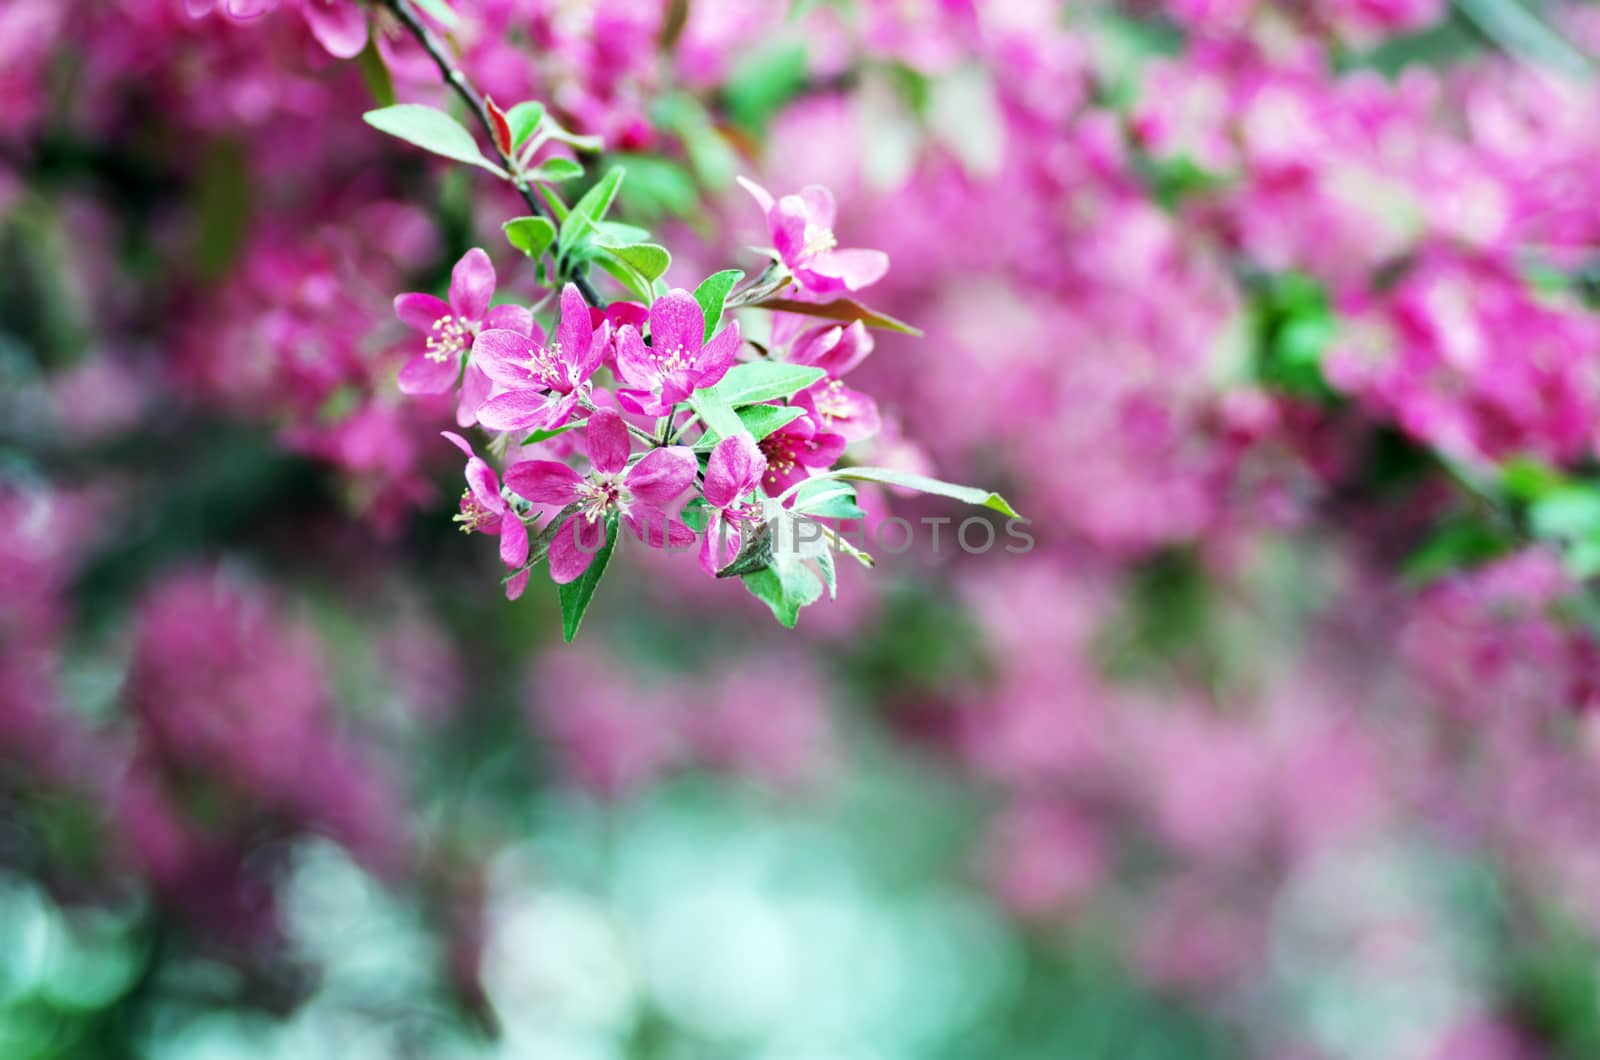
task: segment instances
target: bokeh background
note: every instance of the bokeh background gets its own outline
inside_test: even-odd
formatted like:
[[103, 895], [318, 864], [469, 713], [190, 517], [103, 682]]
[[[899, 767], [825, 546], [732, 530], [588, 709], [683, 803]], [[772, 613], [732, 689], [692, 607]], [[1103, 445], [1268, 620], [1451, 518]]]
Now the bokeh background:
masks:
[[[889, 413], [874, 459], [1000, 489], [1033, 520], [1031, 554], [919, 547], [841, 575], [841, 593], [785, 632], [739, 586], [705, 580], [690, 557], [621, 556], [571, 647], [548, 585], [505, 603], [492, 542], [453, 532], [460, 458], [437, 437], [454, 410], [401, 397], [393, 380], [416, 342], [391, 315], [396, 292], [441, 289], [465, 248], [489, 249], [506, 298], [542, 293], [498, 226], [523, 210], [484, 174], [439, 162], [365, 127], [360, 114], [385, 95], [449, 105], [428, 61], [379, 8], [361, 59], [333, 60], [301, 17], [325, 0], [6, 0], [0, 8], [0, 1058], [433, 1058], [863, 1060], [1271, 1057], [1280, 1060], [1503, 1060], [1600, 1056], [1600, 743], [1595, 605], [1586, 581], [1600, 566], [1600, 317], [1594, 309], [1600, 214], [1600, 13], [1584, 5], [1487, 0], [1191, 0], [1055, 3], [1044, 0], [460, 0], [452, 45], [469, 76], [502, 103], [535, 97], [629, 168], [619, 210], [674, 248], [673, 282], [758, 264], [763, 222], [735, 175], [787, 192], [818, 180], [839, 196], [841, 243], [888, 250], [894, 265], [870, 300], [926, 333], [884, 336], [854, 377]], [[865, 496], [875, 514], [964, 518], [943, 501]]]

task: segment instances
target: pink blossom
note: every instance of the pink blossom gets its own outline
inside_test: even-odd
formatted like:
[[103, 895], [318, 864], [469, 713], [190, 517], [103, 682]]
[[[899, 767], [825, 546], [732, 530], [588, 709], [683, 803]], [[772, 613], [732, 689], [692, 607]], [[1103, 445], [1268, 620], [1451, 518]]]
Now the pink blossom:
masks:
[[690, 449], [681, 446], [653, 449], [629, 468], [630, 436], [620, 414], [601, 409], [590, 416], [586, 429], [587, 447], [593, 470], [585, 477], [566, 464], [553, 461], [523, 461], [507, 469], [506, 482], [510, 488], [533, 503], [578, 508], [558, 527], [549, 547], [550, 575], [559, 584], [567, 584], [583, 574], [604, 542], [605, 524], [615, 514], [639, 539], [652, 547], [687, 547], [694, 542], [693, 531], [666, 511], [692, 484], [699, 466]]
[[810, 477], [813, 469], [830, 468], [842, 454], [847, 443], [844, 436], [822, 428], [811, 414], [806, 414], [770, 434], [760, 441], [760, 450], [765, 458], [766, 470], [761, 483], [769, 495], [777, 496], [792, 486]]
[[399, 386], [403, 393], [414, 395], [444, 393], [461, 383], [456, 422], [465, 428], [475, 422], [477, 409], [490, 393], [489, 379], [470, 354], [482, 329], [502, 329], [521, 336], [532, 335], [536, 326], [529, 311], [516, 305], [490, 306], [497, 285], [494, 267], [483, 249], [473, 248], [453, 268], [448, 303], [426, 293], [402, 294], [395, 299], [395, 309], [403, 323], [426, 336], [424, 351], [410, 359], [399, 373]]
[[705, 471], [704, 494], [709, 511], [700, 552], [700, 564], [707, 574], [713, 575], [737, 557], [742, 547], [745, 532], [759, 525], [764, 515], [760, 500], [750, 501], [750, 494], [757, 490], [766, 471], [766, 458], [750, 434], [742, 433], [721, 440], [712, 451]]
[[[473, 452], [471, 445], [462, 437], [452, 432], [443, 432], [444, 436], [468, 457], [465, 473], [468, 486], [460, 499], [460, 511], [456, 518], [465, 534], [476, 532], [500, 536], [500, 558], [506, 567], [514, 570], [526, 562], [529, 552], [529, 541], [522, 515], [502, 495], [499, 480], [494, 470]], [[523, 571], [507, 583], [506, 594], [508, 599], [518, 599], [526, 585], [529, 572]]]
[[880, 280], [888, 270], [889, 257], [880, 250], [839, 249], [833, 230], [837, 211], [832, 192], [820, 185], [806, 185], [799, 194], [788, 195], [776, 200], [762, 187], [742, 177], [739, 182], [755, 199], [765, 214], [774, 248], [781, 263], [787, 267], [804, 290], [818, 294], [860, 290]]
[[691, 294], [683, 289], [674, 289], [657, 299], [650, 308], [650, 342], [647, 346], [636, 327], [626, 323], [619, 329], [616, 342], [618, 372], [630, 389], [619, 389], [617, 396], [627, 410], [651, 415], [664, 415], [698, 389], [716, 385], [732, 365], [740, 343], [738, 321], [731, 321], [707, 341], [704, 336], [705, 325], [704, 312]]
[[473, 346], [472, 360], [501, 391], [479, 408], [479, 421], [492, 430], [552, 429], [566, 423], [589, 391], [590, 379], [600, 365], [605, 349], [605, 335], [597, 341], [587, 305], [575, 285], [568, 283], [562, 291], [556, 342], [550, 343], [534, 324], [527, 331], [488, 329], [478, 336]]

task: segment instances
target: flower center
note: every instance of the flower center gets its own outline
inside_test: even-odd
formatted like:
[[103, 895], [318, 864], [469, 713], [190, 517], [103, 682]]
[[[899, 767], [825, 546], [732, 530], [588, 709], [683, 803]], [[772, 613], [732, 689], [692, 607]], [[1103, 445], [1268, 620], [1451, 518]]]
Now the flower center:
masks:
[[797, 464], [794, 447], [778, 435], [772, 435], [758, 444], [767, 459], [767, 471], [765, 479], [769, 486], [776, 487], [780, 481], [779, 477], [793, 471]]
[[833, 250], [837, 247], [837, 240], [832, 230], [812, 223], [808, 223], [804, 233], [804, 245], [802, 251], [802, 256], [808, 258]]
[[499, 515], [483, 506], [472, 493], [471, 488], [463, 491], [458, 513], [454, 518], [462, 533], [485, 532], [489, 527], [499, 524]]
[[453, 358], [457, 358], [467, 349], [473, 336], [470, 322], [450, 314], [435, 320], [426, 341], [425, 354], [430, 360], [444, 364]]
[[682, 344], [677, 345], [652, 347], [653, 356], [662, 373], [669, 373], [690, 370], [693, 366], [693, 356]]
[[623, 488], [617, 476], [593, 477], [579, 487], [579, 513], [586, 521], [595, 522], [604, 518], [612, 511], [626, 507]]
[[814, 406], [818, 415], [822, 418], [824, 426], [832, 426], [835, 420], [848, 419], [850, 414], [849, 402], [845, 395], [842, 381], [832, 380], [815, 399]]
[[554, 388], [558, 386], [564, 381], [561, 360], [561, 344], [557, 341], [545, 346], [536, 347], [533, 352], [523, 364], [530, 377], [547, 387]]

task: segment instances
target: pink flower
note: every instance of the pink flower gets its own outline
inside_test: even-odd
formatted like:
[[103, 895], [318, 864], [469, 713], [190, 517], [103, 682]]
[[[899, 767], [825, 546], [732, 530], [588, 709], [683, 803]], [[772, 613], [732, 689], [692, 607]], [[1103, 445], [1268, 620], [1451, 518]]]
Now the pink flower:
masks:
[[[459, 513], [456, 518], [465, 533], [478, 532], [500, 536], [500, 557], [506, 568], [515, 569], [525, 563], [529, 553], [529, 542], [526, 527], [520, 514], [502, 495], [499, 481], [493, 469], [473, 452], [471, 445], [462, 437], [452, 432], [442, 432], [443, 436], [469, 457], [464, 473], [469, 487], [462, 494]], [[508, 599], [519, 598], [527, 583], [528, 574], [525, 570], [507, 584], [506, 594]], [[508, 478], [519, 467], [526, 466], [519, 464], [507, 470]]]
[[814, 418], [808, 414], [775, 431], [760, 442], [760, 448], [766, 460], [766, 471], [762, 481], [767, 494], [775, 496], [811, 476], [811, 468], [828, 468], [840, 457], [847, 443], [842, 435], [821, 429]]
[[788, 195], [776, 200], [761, 186], [740, 176], [739, 182], [755, 199], [765, 213], [774, 248], [781, 262], [788, 267], [801, 287], [813, 293], [828, 293], [859, 290], [876, 282], [888, 271], [889, 257], [881, 251], [862, 249], [838, 249], [833, 227], [836, 217], [836, 205], [832, 193], [822, 185], [807, 185], [798, 195]]
[[700, 566], [712, 576], [737, 557], [742, 547], [745, 529], [759, 524], [762, 518], [762, 505], [748, 496], [757, 489], [767, 469], [767, 460], [752, 436], [746, 432], [720, 440], [710, 455], [705, 475], [704, 495], [710, 511], [700, 553]]
[[490, 395], [490, 381], [478, 367], [468, 361], [468, 354], [482, 329], [502, 329], [525, 336], [536, 327], [530, 313], [524, 307], [509, 305], [490, 307], [497, 281], [493, 266], [484, 250], [474, 247], [454, 266], [448, 302], [426, 293], [403, 294], [394, 299], [395, 311], [404, 324], [426, 336], [424, 351], [407, 362], [398, 375], [400, 391], [413, 395], [445, 393], [462, 380], [456, 420], [463, 428], [475, 422], [477, 408]]
[[506, 469], [506, 484], [533, 503], [578, 508], [557, 530], [549, 549], [550, 573], [557, 584], [567, 584], [583, 574], [604, 542], [605, 522], [616, 514], [640, 540], [653, 547], [687, 547], [695, 541], [693, 531], [664, 511], [693, 483], [699, 464], [687, 447], [657, 448], [628, 469], [631, 444], [627, 428], [619, 413], [604, 408], [591, 414], [585, 431], [592, 471], [585, 477], [566, 464], [553, 461], [525, 461]]
[[568, 283], [563, 290], [556, 342], [547, 344], [543, 334], [531, 328], [528, 332], [497, 329], [484, 330], [473, 345], [473, 361], [495, 384], [506, 389], [479, 408], [479, 421], [489, 429], [511, 431], [553, 428], [567, 422], [584, 395], [604, 353], [605, 341], [596, 342], [588, 307], [575, 285]]
[[336, 58], [347, 59], [355, 57], [365, 48], [368, 38], [367, 16], [363, 8], [352, 0], [302, 0], [302, 13], [313, 35], [324, 48]]
[[636, 327], [624, 323], [617, 335], [618, 372], [633, 389], [619, 390], [618, 397], [626, 409], [651, 415], [663, 415], [698, 389], [716, 385], [732, 365], [741, 339], [737, 321], [732, 321], [708, 341], [704, 341], [705, 321], [702, 309], [689, 292], [676, 288], [656, 300], [649, 310], [651, 341], [647, 347]]

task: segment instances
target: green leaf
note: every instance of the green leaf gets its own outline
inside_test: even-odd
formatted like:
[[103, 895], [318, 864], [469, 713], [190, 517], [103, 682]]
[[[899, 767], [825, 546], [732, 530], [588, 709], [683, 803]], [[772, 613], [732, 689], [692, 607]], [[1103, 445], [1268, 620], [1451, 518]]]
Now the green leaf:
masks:
[[445, 112], [425, 105], [406, 103], [367, 112], [363, 117], [369, 125], [421, 148], [448, 158], [482, 167], [504, 178], [505, 171], [482, 155], [476, 142], [467, 129]]
[[728, 269], [716, 273], [703, 280], [694, 291], [694, 297], [701, 307], [705, 317], [705, 331], [702, 341], [709, 341], [721, 320], [726, 299], [733, 288], [746, 274], [740, 269]]
[[654, 156], [629, 154], [613, 156], [628, 168], [628, 180], [619, 194], [630, 216], [652, 221], [664, 215], [687, 216], [693, 213], [699, 201], [699, 190], [692, 174], [682, 165], [674, 161]]
[[566, 642], [571, 643], [576, 636], [582, 621], [611, 557], [617, 537], [618, 520], [615, 515], [607, 520], [605, 543], [598, 549], [584, 574], [572, 582], [558, 587], [563, 619], [563, 634]]
[[738, 433], [742, 428], [742, 422], [719, 393], [717, 386], [698, 390], [691, 394], [688, 400], [691, 407], [708, 428], [725, 437]]
[[594, 224], [594, 242], [598, 245], [609, 248], [623, 247], [646, 242], [650, 239], [650, 231], [636, 226], [612, 221], [602, 221]]
[[574, 421], [560, 427], [546, 430], [542, 429], [534, 431], [527, 435], [520, 444], [524, 446], [532, 445], [558, 436], [587, 425], [585, 421]]
[[830, 518], [857, 520], [865, 518], [866, 514], [856, 503], [856, 493], [853, 487], [834, 479], [809, 479], [797, 489], [792, 510], [796, 513], [818, 518]]
[[824, 378], [827, 373], [822, 368], [769, 361], [757, 361], [738, 364], [731, 368], [717, 387], [718, 392], [730, 407], [737, 407], [789, 397]]
[[735, 65], [724, 86], [723, 95], [729, 113], [735, 122], [749, 131], [759, 134], [783, 105], [805, 86], [807, 79], [807, 52], [802, 42], [790, 38], [750, 52]]
[[572, 208], [569, 222], [576, 221], [581, 217], [586, 224], [596, 224], [604, 219], [624, 179], [625, 171], [622, 166], [614, 166], [607, 174], [584, 194]]
[[514, 219], [505, 223], [503, 227], [509, 242], [531, 258], [538, 259], [545, 254], [556, 239], [556, 228], [546, 217], [529, 216]]
[[363, 80], [374, 100], [381, 107], [391, 106], [397, 101], [392, 78], [381, 52], [376, 46], [376, 39], [369, 39], [366, 45], [357, 57], [357, 65]]
[[649, 281], [642, 276], [628, 262], [614, 256], [614, 250], [606, 249], [592, 256], [592, 260], [621, 284], [635, 300], [648, 304], [653, 300], [653, 290]]
[[766, 299], [755, 306], [773, 311], [787, 312], [848, 323], [859, 321], [869, 327], [898, 332], [919, 337], [923, 334], [921, 330], [907, 323], [869, 308], [851, 299], [837, 299], [822, 303], [812, 303], [780, 298]]
[[[777, 430], [805, 414], [805, 410], [799, 407], [757, 404], [738, 409], [737, 415], [745, 430], [749, 432], [756, 441], [762, 440]], [[709, 451], [723, 438], [720, 432], [708, 427], [703, 436], [695, 442], [694, 449], [701, 451]]]
[[1502, 469], [1502, 485], [1506, 492], [1513, 497], [1524, 502], [1531, 502], [1564, 486], [1567, 481], [1560, 472], [1536, 460], [1524, 458], [1513, 458], [1505, 463]]
[[767, 604], [780, 623], [787, 628], [792, 628], [797, 624], [799, 611], [820, 599], [824, 586], [808, 568], [797, 564], [786, 568], [780, 573], [778, 568], [771, 567], [743, 576], [743, 583], [750, 592]]
[[545, 116], [545, 107], [542, 102], [528, 101], [517, 104], [507, 112], [507, 119], [511, 129], [514, 148], [520, 148], [535, 132]]
[[1535, 12], [1517, 0], [1455, 0], [1455, 8], [1487, 37], [1506, 52], [1536, 65], [1541, 65], [1577, 78], [1585, 78], [1594, 72], [1593, 60]]
[[886, 468], [852, 467], [840, 469], [818, 477], [873, 482], [946, 497], [997, 511], [1012, 518], [1021, 518], [1014, 508], [999, 494], [974, 487], [963, 486], [924, 476]]
[[1402, 571], [1405, 580], [1416, 585], [1426, 584], [1446, 574], [1480, 565], [1505, 553], [1511, 545], [1504, 534], [1479, 519], [1461, 518], [1446, 523], [1425, 543], [1405, 560]]
[[1600, 492], [1591, 487], [1573, 485], [1560, 488], [1537, 500], [1529, 509], [1530, 528], [1535, 536], [1543, 538], [1575, 538], [1600, 534]]
[[585, 172], [584, 167], [576, 161], [560, 157], [554, 157], [546, 160], [528, 174], [530, 180], [547, 184], [564, 182], [582, 177]]
[[662, 246], [650, 243], [637, 243], [632, 245], [610, 248], [610, 254], [626, 262], [648, 281], [653, 281], [662, 276], [670, 265], [671, 259], [670, 253]]
[[416, 5], [447, 30], [453, 30], [460, 24], [455, 11], [449, 7], [445, 0], [414, 0]]

